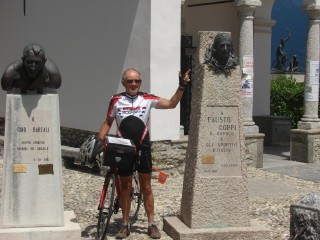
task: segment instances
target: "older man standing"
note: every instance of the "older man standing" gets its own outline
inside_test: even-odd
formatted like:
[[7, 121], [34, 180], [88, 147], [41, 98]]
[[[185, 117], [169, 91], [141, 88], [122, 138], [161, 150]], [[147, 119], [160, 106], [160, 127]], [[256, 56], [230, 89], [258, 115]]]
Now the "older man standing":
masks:
[[[151, 94], [139, 92], [142, 82], [141, 75], [139, 71], [133, 68], [129, 68], [124, 71], [122, 77], [122, 83], [125, 89], [125, 92], [112, 96], [106, 118], [101, 127], [99, 137], [102, 141], [108, 133], [115, 118], [116, 121], [118, 136], [131, 139], [135, 144], [140, 153], [140, 158], [136, 164], [136, 168], [139, 174], [140, 187], [143, 195], [144, 204], [148, 219], [148, 235], [153, 239], [159, 239], [161, 235], [154, 222], [154, 198], [151, 187], [151, 174], [152, 170], [151, 149], [147, 125], [152, 108], [161, 109], [174, 109], [181, 99], [185, 88], [190, 81], [189, 75], [190, 69], [184, 75], [179, 77], [179, 86], [173, 96], [169, 99], [162, 98]], [[123, 225], [116, 236], [117, 239], [122, 239], [129, 236], [130, 230], [128, 225], [130, 208], [130, 197], [132, 182], [133, 169], [120, 169], [119, 172], [121, 184], [121, 204], [123, 219]]]

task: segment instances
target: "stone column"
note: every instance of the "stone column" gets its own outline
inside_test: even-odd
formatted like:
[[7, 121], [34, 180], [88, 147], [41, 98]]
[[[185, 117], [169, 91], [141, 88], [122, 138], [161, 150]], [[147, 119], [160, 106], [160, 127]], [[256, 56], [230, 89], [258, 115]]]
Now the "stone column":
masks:
[[320, 2], [319, 5], [313, 4], [304, 4], [303, 7], [306, 12], [307, 12], [309, 20], [308, 23], [307, 50], [306, 57], [305, 86], [304, 111], [303, 117], [299, 123], [298, 129], [307, 129], [320, 128], [320, 120], [318, 117], [318, 102], [319, 90], [318, 92], [319, 84], [319, 71], [316, 75], [315, 70], [319, 68], [319, 40], [320, 6]]
[[298, 124], [298, 129], [293, 129], [291, 132], [291, 158], [292, 160], [310, 163], [316, 162], [320, 162], [320, 120], [318, 116], [319, 80], [319, 41], [320, 5], [320, 0], [304, 0], [302, 8], [307, 12], [309, 20], [308, 23], [307, 49], [306, 60], [305, 83], [304, 104], [304, 116]]
[[242, 95], [244, 111], [244, 129], [245, 139], [247, 150], [247, 158], [253, 166], [258, 167], [263, 167], [263, 142], [264, 134], [259, 134], [259, 129], [252, 120], [253, 102], [254, 72], [253, 35], [253, 22], [255, 9], [262, 4], [260, 0], [239, 0], [235, 2], [239, 15], [240, 21], [239, 52], [239, 64], [241, 68], [242, 72], [242, 87], [241, 91]]

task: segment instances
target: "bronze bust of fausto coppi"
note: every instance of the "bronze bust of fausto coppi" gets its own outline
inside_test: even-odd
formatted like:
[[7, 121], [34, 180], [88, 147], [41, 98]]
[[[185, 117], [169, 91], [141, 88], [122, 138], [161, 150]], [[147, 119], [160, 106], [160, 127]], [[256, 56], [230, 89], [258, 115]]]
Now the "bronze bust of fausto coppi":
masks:
[[25, 94], [29, 91], [35, 91], [39, 94], [43, 94], [43, 88], [47, 88], [58, 89], [61, 85], [61, 76], [58, 68], [55, 63], [51, 60], [46, 58], [44, 49], [38, 44], [30, 43], [24, 48], [23, 52], [23, 56], [18, 60], [9, 65], [5, 70], [1, 79], [1, 86], [4, 91], [9, 91], [15, 88], [21, 89], [21, 93]]
[[207, 48], [205, 55], [205, 59], [204, 63], [207, 64], [212, 67], [215, 72], [219, 74], [224, 73], [225, 75], [229, 75], [230, 74], [232, 69], [235, 69], [238, 64], [238, 60], [234, 54], [232, 40], [230, 35], [226, 33], [221, 33], [217, 34], [212, 45], [211, 46]]

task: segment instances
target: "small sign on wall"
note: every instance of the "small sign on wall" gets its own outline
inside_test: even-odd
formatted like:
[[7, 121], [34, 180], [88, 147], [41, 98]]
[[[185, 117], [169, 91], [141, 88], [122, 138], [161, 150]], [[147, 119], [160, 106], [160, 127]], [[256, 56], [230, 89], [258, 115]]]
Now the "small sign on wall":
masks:
[[242, 96], [247, 97], [253, 97], [253, 82], [254, 70], [253, 65], [254, 67], [254, 62], [253, 55], [244, 55], [242, 59], [242, 75], [241, 92]]

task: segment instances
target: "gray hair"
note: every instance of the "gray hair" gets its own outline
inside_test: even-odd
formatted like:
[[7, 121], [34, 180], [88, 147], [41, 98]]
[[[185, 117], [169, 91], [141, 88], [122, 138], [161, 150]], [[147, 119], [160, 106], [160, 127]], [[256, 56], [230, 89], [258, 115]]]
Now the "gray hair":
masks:
[[133, 68], [129, 68], [125, 70], [123, 71], [125, 72], [123, 72], [121, 80], [122, 84], [124, 84], [126, 79], [125, 80], [127, 72], [132, 71], [133, 71], [139, 74], [139, 75], [141, 79], [141, 75], [140, 71], [136, 70], [138, 69]]

